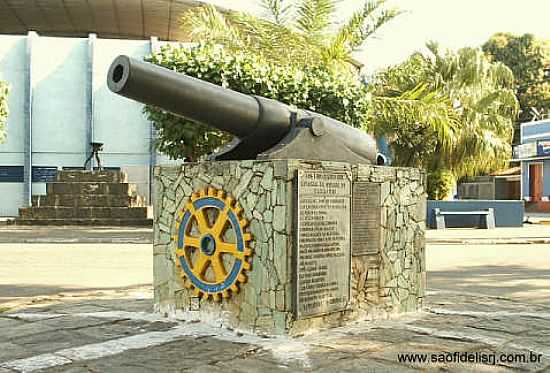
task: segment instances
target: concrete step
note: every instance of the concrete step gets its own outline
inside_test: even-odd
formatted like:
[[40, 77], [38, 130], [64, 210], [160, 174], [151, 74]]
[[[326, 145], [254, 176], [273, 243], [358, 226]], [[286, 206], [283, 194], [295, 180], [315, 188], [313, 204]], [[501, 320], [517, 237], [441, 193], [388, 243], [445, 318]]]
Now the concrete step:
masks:
[[152, 219], [76, 219], [31, 219], [23, 218], [21, 219], [17, 219], [12, 222], [16, 225], [38, 225], [45, 226], [43, 225], [62, 226], [107, 226], [111, 227], [116, 226], [125, 226], [148, 227], [152, 226]]
[[76, 170], [62, 170], [57, 173], [57, 182], [89, 182], [124, 183], [128, 182], [127, 174], [121, 171], [114, 171], [110, 170], [100, 171]]
[[531, 213], [549, 213], [550, 211], [550, 201], [531, 201], [525, 203], [525, 211]]
[[68, 207], [57, 207], [44, 206], [40, 207], [19, 208], [19, 214], [20, 218], [27, 219], [112, 219], [146, 219], [148, 216], [148, 207]]
[[145, 206], [143, 197], [135, 195], [134, 196], [122, 195], [100, 194], [83, 195], [75, 194], [49, 194], [45, 196], [33, 196], [32, 202], [33, 206], [40, 207], [44, 206], [57, 207], [141, 207]]
[[122, 195], [133, 196], [137, 195], [136, 187], [135, 184], [106, 182], [54, 182], [46, 184], [46, 191], [48, 195], [59, 194], [91, 195], [100, 194]]

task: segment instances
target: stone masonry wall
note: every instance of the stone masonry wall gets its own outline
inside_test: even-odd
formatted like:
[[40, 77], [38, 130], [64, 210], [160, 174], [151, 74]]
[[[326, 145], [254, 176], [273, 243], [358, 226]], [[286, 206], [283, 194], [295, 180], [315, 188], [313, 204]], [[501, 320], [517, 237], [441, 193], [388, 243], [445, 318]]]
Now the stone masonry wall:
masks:
[[[233, 327], [263, 332], [284, 331], [290, 322], [291, 277], [289, 252], [291, 245], [289, 233], [288, 216], [291, 212], [287, 207], [291, 196], [291, 182], [287, 177], [286, 161], [264, 162], [260, 161], [221, 162], [185, 164], [181, 167], [165, 167], [155, 169], [157, 196], [162, 196], [155, 203], [154, 275], [155, 303], [162, 312], [170, 312], [177, 309], [193, 312], [198, 311], [203, 315], [221, 320]], [[239, 293], [220, 303], [201, 300], [182, 286], [175, 264], [175, 245], [172, 238], [176, 233], [175, 215], [181, 210], [192, 193], [208, 186], [223, 190], [234, 197], [243, 209], [243, 215], [249, 222], [249, 229], [254, 238], [250, 245], [253, 250], [251, 270], [247, 272], [248, 281], [242, 285]]]
[[[217, 320], [231, 327], [273, 334], [298, 334], [311, 329], [342, 325], [351, 319], [384, 317], [392, 313], [418, 310], [421, 306], [425, 285], [424, 250], [425, 178], [418, 170], [360, 165], [356, 166], [335, 162], [311, 162], [299, 160], [196, 162], [179, 166], [157, 167], [155, 171], [155, 184], [157, 199], [155, 203], [154, 272], [155, 304], [158, 310], [165, 313], [177, 312], [183, 317]], [[378, 252], [365, 255], [352, 256], [351, 281], [352, 298], [348, 310], [296, 321], [293, 312], [294, 288], [293, 256], [297, 250], [294, 246], [295, 222], [295, 177], [298, 169], [323, 169], [337, 171], [352, 171], [354, 181], [380, 184], [380, 225], [380, 243]], [[240, 291], [219, 303], [212, 300], [201, 299], [183, 285], [176, 263], [176, 218], [187, 202], [191, 194], [209, 186], [231, 194], [243, 210], [243, 215], [249, 222], [248, 228], [253, 237], [250, 245], [253, 250], [251, 269], [247, 273], [248, 280], [240, 286]]]
[[[352, 256], [353, 281], [352, 288], [359, 310], [366, 311], [370, 317], [399, 312], [410, 312], [420, 310], [422, 306], [426, 282], [425, 259], [425, 245], [426, 177], [418, 169], [386, 167], [359, 166], [355, 169], [356, 181], [361, 182], [365, 181], [380, 184], [380, 235], [381, 239], [380, 250], [375, 258], [364, 256]], [[372, 289], [377, 285], [377, 291], [373, 294]]]

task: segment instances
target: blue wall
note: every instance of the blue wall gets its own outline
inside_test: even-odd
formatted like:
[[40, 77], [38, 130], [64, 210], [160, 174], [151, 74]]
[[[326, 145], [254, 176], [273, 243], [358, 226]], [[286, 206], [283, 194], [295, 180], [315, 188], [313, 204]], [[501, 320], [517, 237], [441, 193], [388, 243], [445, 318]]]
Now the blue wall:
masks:
[[[495, 223], [497, 227], [521, 227], [524, 219], [524, 202], [519, 200], [518, 201], [492, 200], [465, 200], [441, 201], [429, 200], [427, 203], [427, 226], [435, 229], [434, 208], [439, 208], [443, 211], [468, 211], [481, 210], [490, 208], [494, 208], [495, 218]], [[470, 216], [445, 216], [446, 227], [472, 227], [479, 226], [480, 217], [475, 215]]]
[[[4, 171], [12, 167], [29, 167], [25, 164], [27, 144], [31, 144], [28, 156], [32, 161], [32, 167], [82, 167], [89, 152], [89, 142], [93, 140], [106, 143], [101, 156], [104, 166], [120, 168], [128, 174], [129, 181], [136, 184], [140, 195], [149, 198], [151, 168], [152, 164], [169, 163], [165, 156], [152, 151], [152, 125], [142, 112], [143, 105], [112, 93], [106, 88], [106, 75], [111, 62], [119, 54], [126, 54], [138, 59], [150, 53], [155, 48], [167, 43], [154, 40], [143, 40], [99, 39], [92, 35], [88, 38], [71, 38], [41, 37], [32, 32], [28, 36], [0, 35], [0, 79], [8, 81], [11, 89], [8, 99], [9, 113], [7, 121], [7, 141], [0, 145], [0, 165]], [[23, 179], [16, 181], [0, 177], [0, 216], [17, 216], [19, 207], [28, 205], [28, 196]], [[32, 182], [32, 194], [45, 194], [46, 187], [44, 182]], [[26, 133], [28, 115], [33, 134]]]

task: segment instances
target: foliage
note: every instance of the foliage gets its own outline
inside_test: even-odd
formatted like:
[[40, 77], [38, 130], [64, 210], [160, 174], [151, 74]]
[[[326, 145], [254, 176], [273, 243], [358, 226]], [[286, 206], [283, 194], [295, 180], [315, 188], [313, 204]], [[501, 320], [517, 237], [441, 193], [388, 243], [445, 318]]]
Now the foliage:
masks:
[[453, 110], [449, 99], [438, 92], [429, 92], [427, 86], [420, 84], [412, 89], [403, 91], [394, 96], [389, 92], [383, 92], [381, 85], [377, 81], [373, 99], [373, 105], [371, 119], [377, 136], [383, 136], [387, 139], [393, 152], [394, 164], [402, 166], [426, 168], [427, 164], [426, 160], [432, 159], [437, 152], [449, 151], [455, 138], [458, 124], [458, 114]]
[[[294, 106], [319, 112], [340, 120], [353, 126], [366, 128], [369, 98], [366, 89], [357, 77], [356, 70], [351, 63], [351, 53], [359, 48], [365, 40], [398, 14], [397, 10], [384, 8], [384, 0], [368, 1], [346, 22], [335, 28], [336, 0], [262, 0], [267, 17], [260, 18], [244, 13], [219, 10], [211, 5], [193, 7], [184, 14], [181, 20], [182, 28], [198, 46], [190, 49], [166, 47], [159, 53], [151, 56], [146, 60], [183, 73], [248, 94], [255, 94], [275, 99]], [[157, 148], [172, 158], [184, 157], [190, 160], [194, 160], [227, 142], [231, 136], [204, 125], [193, 123], [152, 107], [146, 107], [145, 111], [158, 130]]]
[[[393, 9], [383, 9], [385, 0], [368, 1], [345, 23], [335, 29], [336, 0], [262, 0], [267, 17], [260, 18], [244, 13], [228, 11], [220, 11], [212, 5], [193, 7], [181, 17], [182, 29], [190, 35], [191, 41], [199, 42], [199, 46], [188, 50], [168, 47], [147, 59], [152, 62], [244, 93], [262, 95], [302, 108], [317, 111], [357, 127], [365, 127], [367, 122], [369, 95], [358, 79], [350, 62], [352, 52], [381, 27], [400, 12]], [[158, 149], [174, 158], [183, 157], [194, 160], [218, 147], [229, 139], [229, 135], [200, 124], [195, 124], [148, 106], [145, 111], [159, 131]]]
[[484, 52], [494, 61], [500, 61], [511, 69], [515, 78], [515, 88], [521, 111], [520, 110], [519, 122], [526, 122], [536, 118], [535, 112], [544, 115], [550, 115], [550, 78], [545, 72], [550, 66], [550, 43], [536, 39], [531, 33], [518, 36], [508, 33], [496, 33], [483, 46]]
[[[398, 14], [397, 10], [384, 10], [384, 1], [369, 1], [347, 21], [337, 26], [333, 22], [336, 0], [263, 0], [268, 18], [259, 19], [243, 13], [220, 11], [209, 5], [190, 9], [182, 18], [182, 27], [199, 46], [189, 49], [167, 47], [149, 58], [150, 62], [248, 94], [255, 94], [275, 99], [294, 106], [319, 112], [354, 126], [385, 136], [393, 150], [396, 165], [420, 167], [430, 171], [430, 196], [440, 198], [448, 193], [449, 183], [454, 178], [491, 171], [499, 167], [509, 158], [513, 119], [517, 114], [517, 102], [511, 88], [513, 77], [510, 70], [500, 63], [490, 63], [479, 49], [465, 48], [456, 53], [440, 52], [436, 44], [429, 44], [430, 55], [415, 54], [402, 64], [388, 69], [377, 75], [368, 88], [361, 82], [350, 55], [381, 27]], [[160, 132], [159, 149], [173, 157], [197, 158], [228, 140], [228, 134], [178, 118], [149, 106], [146, 111]]]
[[[356, 127], [363, 127], [367, 122], [369, 99], [366, 87], [358, 80], [346, 74], [339, 74], [318, 66], [301, 69], [295, 66], [280, 66], [265, 62], [261, 57], [242, 52], [238, 53], [231, 52], [222, 47], [205, 44], [200, 44], [192, 48], [180, 48], [169, 46], [162, 48], [161, 52], [154, 54], [147, 58], [149, 62], [247, 94], [259, 95], [277, 100], [287, 104], [321, 113], [342, 121]], [[228, 141], [229, 135], [202, 124], [198, 124], [172, 115], [157, 108], [146, 106], [145, 111], [150, 120], [154, 122], [159, 134], [158, 149], [173, 158], [186, 158], [194, 161]]]
[[395, 9], [384, 9], [385, 0], [366, 1], [361, 9], [357, 10], [350, 18], [337, 26], [335, 20], [337, 15], [336, 0], [263, 0], [262, 3], [266, 12], [266, 18], [258, 18], [245, 13], [227, 11], [223, 13], [210, 4], [192, 8], [182, 16], [182, 28], [188, 32], [192, 41], [209, 42], [225, 46], [229, 51], [238, 52], [244, 51], [279, 65], [295, 65], [302, 66], [321, 65], [336, 69], [353, 71], [352, 53], [362, 46], [365, 41], [374, 34], [384, 25], [401, 13]]
[[7, 102], [9, 90], [8, 84], [0, 80], [0, 143], [4, 142], [6, 138], [6, 131], [5, 127], [8, 114], [8, 102]]
[[439, 169], [440, 170], [435, 170], [427, 174], [427, 198], [431, 200], [441, 200], [446, 198], [450, 194], [455, 180], [452, 174], [448, 171]]
[[[404, 63], [387, 69], [375, 77], [372, 86], [374, 113], [372, 117], [375, 132], [386, 136], [394, 153], [396, 165], [426, 168], [430, 174], [438, 170], [452, 173], [456, 178], [488, 172], [501, 168], [510, 157], [513, 122], [517, 114], [518, 106], [513, 91], [513, 76], [510, 70], [501, 63], [490, 63], [479, 49], [464, 48], [456, 52], [441, 52], [436, 44], [429, 43], [430, 55], [415, 53]], [[434, 190], [433, 194], [443, 194]], [[432, 180], [439, 179], [433, 175]]]

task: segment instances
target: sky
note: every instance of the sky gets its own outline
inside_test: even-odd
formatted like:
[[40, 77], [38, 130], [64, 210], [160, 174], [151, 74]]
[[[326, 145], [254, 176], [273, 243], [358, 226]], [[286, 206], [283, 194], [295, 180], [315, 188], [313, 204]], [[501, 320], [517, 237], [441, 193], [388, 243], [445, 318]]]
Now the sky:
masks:
[[[426, 42], [432, 40], [438, 42], [443, 48], [456, 49], [467, 46], [480, 46], [495, 32], [509, 32], [517, 34], [531, 33], [541, 38], [550, 39], [550, 0], [387, 0], [387, 7], [396, 7], [405, 12], [381, 29], [374, 38], [368, 40], [362, 51], [356, 54], [356, 58], [365, 64], [365, 72], [370, 73], [387, 66], [401, 62], [415, 51], [423, 50]], [[207, 2], [229, 8], [246, 11], [260, 16], [263, 11], [256, 0], [211, 0]], [[340, 20], [344, 19], [363, 4], [363, 0], [340, 0], [338, 12]]]

